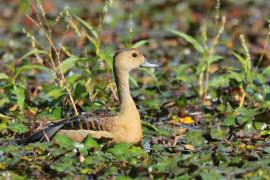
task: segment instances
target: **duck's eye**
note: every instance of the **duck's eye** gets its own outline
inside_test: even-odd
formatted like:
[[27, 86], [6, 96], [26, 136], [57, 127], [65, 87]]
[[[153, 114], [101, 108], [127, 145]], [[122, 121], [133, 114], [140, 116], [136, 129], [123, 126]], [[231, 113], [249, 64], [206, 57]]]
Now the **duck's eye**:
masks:
[[138, 56], [137, 53], [133, 53], [132, 56], [132, 57], [136, 58]]

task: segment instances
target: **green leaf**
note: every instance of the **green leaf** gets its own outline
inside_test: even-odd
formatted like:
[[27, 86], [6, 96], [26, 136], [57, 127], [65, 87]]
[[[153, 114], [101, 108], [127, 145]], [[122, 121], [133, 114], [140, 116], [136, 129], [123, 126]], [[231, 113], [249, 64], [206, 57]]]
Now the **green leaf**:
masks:
[[228, 136], [229, 130], [229, 128], [227, 127], [221, 127], [219, 126], [215, 128], [211, 128], [210, 131], [211, 138], [219, 140], [223, 140], [224, 139]]
[[72, 145], [73, 143], [73, 141], [69, 138], [67, 136], [61, 135], [56, 134], [53, 139], [54, 141], [62, 147], [68, 147]]
[[212, 55], [208, 57], [207, 60], [207, 61], [209, 65], [220, 60], [225, 59], [221, 56], [216, 55]]
[[89, 60], [86, 58], [81, 58], [74, 56], [70, 56], [72, 57], [69, 57], [62, 62], [61, 63], [59, 68], [59, 65], [57, 68], [58, 71], [60, 71], [60, 68], [61, 67], [63, 73], [65, 73], [69, 70], [75, 66], [76, 62], [81, 61]]
[[254, 124], [253, 124], [255, 128], [255, 129], [260, 130], [261, 130], [261, 131], [266, 129], [267, 128], [267, 124], [263, 122], [254, 122]]
[[61, 118], [62, 112], [62, 108], [60, 107], [56, 107], [55, 109], [54, 107], [52, 114], [50, 114], [50, 119], [52, 120], [56, 120]]
[[10, 78], [6, 75], [7, 74], [2, 73], [0, 73], [0, 80], [5, 80]]
[[36, 69], [44, 71], [51, 73], [51, 70], [48, 68], [44, 66], [38, 65], [28, 65], [30, 64], [22, 66], [21, 67], [16, 69], [16, 72], [13, 78], [13, 80], [14, 82], [17, 78], [22, 72], [34, 69]]
[[98, 35], [94, 28], [87, 22], [83, 20], [79, 17], [75, 15], [72, 15], [80, 22], [81, 22], [84, 27], [93, 34], [96, 39], [98, 38]]
[[84, 139], [83, 143], [86, 148], [90, 149], [91, 148], [98, 149], [100, 146], [94, 138], [89, 135]]
[[0, 131], [7, 129], [8, 127], [6, 122], [0, 122]]
[[240, 55], [234, 52], [233, 53], [233, 54], [236, 58], [241, 64], [243, 68], [245, 74], [245, 78], [247, 82], [245, 83], [251, 82], [251, 72], [252, 74], [251, 69], [251, 63], [248, 58], [243, 57]]
[[131, 180], [134, 179], [128, 176], [118, 176], [117, 175], [116, 180]]
[[268, 146], [264, 148], [263, 151], [269, 154], [270, 154], [270, 146]]
[[129, 79], [131, 86], [138, 87], [139, 87], [138, 83], [137, 82], [133, 77], [129, 76]]
[[159, 134], [160, 135], [164, 135], [164, 133], [158, 128], [150, 123], [143, 121], [141, 121], [142, 126], [146, 127], [153, 130]]
[[200, 175], [201, 176], [203, 180], [216, 179], [222, 180], [223, 179], [225, 180], [225, 177], [222, 176], [221, 171], [220, 173], [217, 169], [213, 168], [211, 169], [203, 169]]
[[19, 86], [15, 86], [12, 92], [16, 95], [17, 101], [17, 103], [16, 103], [19, 107], [21, 111], [24, 109], [25, 95], [25, 89], [23, 87]]
[[265, 131], [261, 131], [260, 134], [261, 135], [263, 136], [270, 135], [270, 130], [263, 130]]
[[233, 54], [236, 58], [241, 64], [245, 71], [247, 71], [247, 63], [245, 58], [238, 54], [234, 52], [233, 53]]
[[148, 44], [146, 43], [150, 42], [150, 40], [141, 40], [132, 45], [132, 48], [138, 48], [144, 45], [144, 44]]
[[145, 99], [142, 103], [147, 106], [151, 109], [159, 109], [160, 107], [160, 99], [156, 98], [154, 99]]
[[237, 122], [240, 124], [242, 124], [248, 121], [249, 121], [253, 120], [255, 115], [256, 115], [257, 109], [248, 109], [241, 107], [242, 108], [238, 108], [234, 111], [240, 113], [240, 116], [237, 117]]
[[28, 57], [32, 55], [39, 54], [47, 54], [47, 51], [35, 49], [33, 50], [28, 52], [21, 57], [18, 61], [20, 61], [27, 58]]
[[172, 29], [168, 29], [168, 31], [179, 36], [191, 44], [192, 44], [195, 49], [201, 54], [204, 52], [203, 46], [194, 38], [192, 36], [188, 35], [185, 33], [177, 31]]
[[74, 87], [73, 94], [73, 98], [76, 99], [85, 98], [87, 94], [87, 92], [84, 84], [86, 84], [82, 81], [76, 81], [78, 82], [74, 83], [75, 89]]
[[54, 89], [50, 91], [45, 95], [52, 98], [57, 98], [63, 95], [64, 93], [65, 92], [61, 89], [59, 87], [58, 89]]
[[228, 76], [224, 75], [220, 75], [218, 76], [214, 76], [213, 78], [209, 83], [209, 87], [217, 88], [224, 87], [228, 86], [230, 81], [230, 78]]
[[236, 124], [236, 121], [234, 116], [230, 116], [226, 118], [225, 118], [223, 122], [223, 125], [227, 126], [231, 126]]
[[10, 130], [16, 133], [21, 134], [27, 132], [28, 130], [26, 126], [24, 124], [20, 123], [12, 122], [14, 123], [9, 123], [8, 128]]
[[270, 93], [265, 93], [264, 100], [266, 101], [270, 101]]
[[190, 132], [188, 134], [187, 133], [185, 138], [187, 143], [190, 144], [194, 145], [195, 146], [199, 146], [203, 144], [204, 139], [202, 135], [203, 135], [201, 131], [196, 131], [198, 130]]
[[106, 151], [112, 154], [118, 158], [122, 160], [126, 159], [128, 159], [126, 158], [130, 156], [130, 152], [129, 149], [131, 146], [130, 144], [124, 143], [119, 143], [121, 144], [116, 144], [111, 148], [110, 148]]
[[236, 72], [230, 71], [228, 75], [227, 75], [229, 79], [233, 79], [240, 83], [241, 82], [245, 79], [243, 78], [242, 74]]
[[0, 114], [0, 120], [8, 122], [6, 121], [8, 121], [12, 119], [12, 117], [7, 116], [1, 113]]

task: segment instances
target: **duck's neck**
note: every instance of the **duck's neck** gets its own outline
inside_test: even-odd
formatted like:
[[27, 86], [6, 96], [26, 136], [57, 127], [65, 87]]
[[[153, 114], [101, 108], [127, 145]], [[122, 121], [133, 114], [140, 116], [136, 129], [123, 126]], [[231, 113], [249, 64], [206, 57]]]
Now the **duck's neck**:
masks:
[[114, 73], [117, 87], [119, 99], [120, 101], [120, 114], [123, 115], [131, 115], [133, 114], [137, 116], [139, 114], [137, 110], [136, 106], [132, 98], [129, 87], [129, 72], [126, 70], [120, 70], [114, 69]]

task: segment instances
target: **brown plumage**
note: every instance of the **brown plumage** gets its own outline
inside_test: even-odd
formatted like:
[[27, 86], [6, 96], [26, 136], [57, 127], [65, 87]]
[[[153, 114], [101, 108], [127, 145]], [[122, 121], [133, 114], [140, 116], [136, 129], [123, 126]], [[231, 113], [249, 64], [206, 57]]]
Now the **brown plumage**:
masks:
[[56, 134], [65, 135], [72, 139], [76, 141], [82, 141], [86, 136], [90, 134], [93, 138], [106, 138], [110, 139], [110, 143], [115, 143], [124, 142], [128, 143], [135, 144], [141, 141], [142, 137], [142, 131], [141, 127], [140, 116], [135, 104], [131, 96], [129, 86], [129, 72], [132, 70], [141, 66], [150, 67], [155, 68], [160, 66], [156, 64], [151, 64], [146, 61], [142, 53], [138, 49], [132, 48], [130, 49], [123, 49], [116, 52], [114, 56], [113, 65], [114, 74], [116, 82], [119, 97], [120, 101], [120, 109], [119, 113], [115, 116], [110, 117], [94, 116], [88, 113], [84, 113], [78, 116], [73, 117], [60, 120], [59, 121], [47, 124], [43, 129], [24, 139], [17, 141], [23, 144], [39, 141], [44, 141], [52, 138]]

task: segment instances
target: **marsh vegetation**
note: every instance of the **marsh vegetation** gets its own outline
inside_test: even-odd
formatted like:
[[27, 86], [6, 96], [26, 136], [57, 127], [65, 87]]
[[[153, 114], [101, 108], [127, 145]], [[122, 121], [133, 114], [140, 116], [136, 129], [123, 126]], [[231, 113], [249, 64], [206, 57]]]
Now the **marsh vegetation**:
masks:
[[[101, 179], [157, 179], [269, 179], [270, 175], [270, 53], [269, 49], [270, 21], [270, 2], [263, 0], [250, 1], [188, 0], [147, 0], [126, 1], [100, 0], [82, 1], [47, 0], [45, 1], [12, 0], [0, 4], [0, 175], [5, 179], [48, 179], [61, 178], [74, 179], [78, 178]], [[131, 92], [141, 116], [144, 136], [140, 146], [120, 143], [109, 147], [89, 136], [81, 143], [75, 142], [64, 136], [55, 136], [54, 141], [33, 143], [23, 146], [16, 144], [14, 140], [28, 136], [49, 122], [87, 112], [98, 113], [109, 112], [114, 113], [118, 111], [119, 101], [112, 71], [114, 50], [131, 47], [140, 48], [147, 57], [164, 66], [156, 71], [149, 69], [134, 70], [129, 80]]]

